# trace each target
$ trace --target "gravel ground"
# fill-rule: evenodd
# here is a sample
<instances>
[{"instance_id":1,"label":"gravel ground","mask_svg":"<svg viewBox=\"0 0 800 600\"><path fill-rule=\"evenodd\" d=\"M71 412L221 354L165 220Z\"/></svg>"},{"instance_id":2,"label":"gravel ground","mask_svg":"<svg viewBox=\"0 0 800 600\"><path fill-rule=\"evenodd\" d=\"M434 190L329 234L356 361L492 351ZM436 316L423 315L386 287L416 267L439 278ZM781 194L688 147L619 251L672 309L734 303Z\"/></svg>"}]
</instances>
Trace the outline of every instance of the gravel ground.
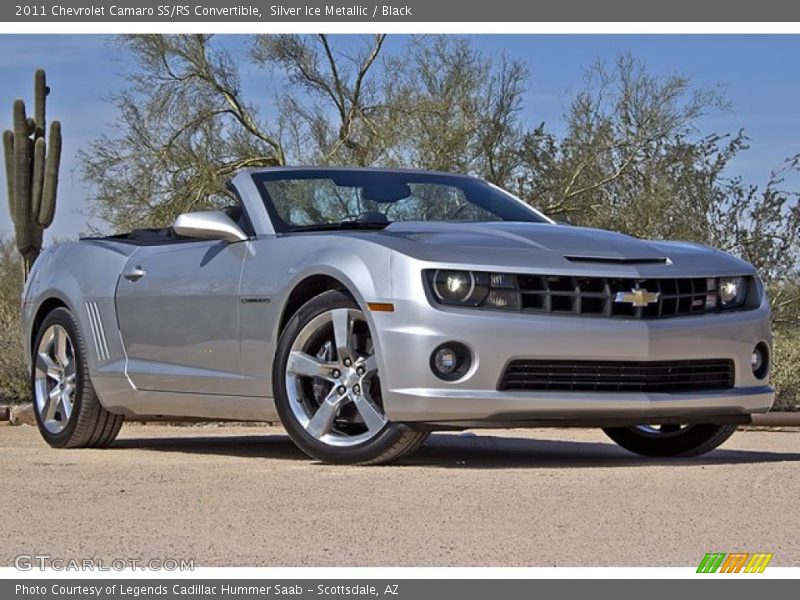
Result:
<instances>
[{"instance_id":1,"label":"gravel ground","mask_svg":"<svg viewBox=\"0 0 800 600\"><path fill-rule=\"evenodd\" d=\"M279 427L126 425L114 447L104 450L54 450L45 445L34 427L0 424L0 504L6 513L0 522L0 565L11 565L18 554L44 554L64 558L186 558L205 566L693 566L709 551L774 552L773 566L800 566L800 519L796 518L800 491L800 430L739 432L719 450L697 460L645 460L620 450L598 430L517 430L435 435L415 456L398 465L383 467L345 467L316 464L297 451Z\"/></svg>"}]
</instances>

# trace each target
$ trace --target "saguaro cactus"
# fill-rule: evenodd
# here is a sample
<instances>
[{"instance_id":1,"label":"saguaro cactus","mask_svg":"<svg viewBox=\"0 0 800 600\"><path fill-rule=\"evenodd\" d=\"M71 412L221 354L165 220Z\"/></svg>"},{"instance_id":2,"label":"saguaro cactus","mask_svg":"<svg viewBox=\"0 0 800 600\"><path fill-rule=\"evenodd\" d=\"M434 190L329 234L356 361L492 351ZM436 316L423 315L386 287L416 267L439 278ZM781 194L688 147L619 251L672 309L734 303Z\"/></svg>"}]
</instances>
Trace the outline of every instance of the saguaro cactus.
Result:
<instances>
[{"instance_id":1,"label":"saguaro cactus","mask_svg":"<svg viewBox=\"0 0 800 600\"><path fill-rule=\"evenodd\" d=\"M34 117L27 117L24 100L18 99L13 104L13 130L6 130L3 135L9 209L13 221L17 248L22 256L26 276L41 250L44 229L51 225L55 212L61 149L61 123L55 120L50 124L49 137L45 139L46 121L46 98L50 91L47 85L45 72L39 68L34 75Z\"/></svg>"}]
</instances>

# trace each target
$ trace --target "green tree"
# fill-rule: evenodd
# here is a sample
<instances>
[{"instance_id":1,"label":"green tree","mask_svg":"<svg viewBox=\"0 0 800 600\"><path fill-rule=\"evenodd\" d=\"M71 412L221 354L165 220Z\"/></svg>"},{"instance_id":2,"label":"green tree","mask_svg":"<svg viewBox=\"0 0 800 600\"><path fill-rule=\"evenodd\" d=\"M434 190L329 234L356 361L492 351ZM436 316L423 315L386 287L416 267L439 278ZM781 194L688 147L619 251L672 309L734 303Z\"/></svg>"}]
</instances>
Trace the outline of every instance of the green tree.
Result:
<instances>
[{"instance_id":1,"label":"green tree","mask_svg":"<svg viewBox=\"0 0 800 600\"><path fill-rule=\"evenodd\" d=\"M412 37L401 53L385 56L383 35L361 37L355 45L330 36L269 35L253 37L248 54L235 56L212 36L123 36L119 42L134 60L128 87L113 99L120 111L115 134L99 137L81 155L86 179L92 184L90 198L95 214L115 228L162 225L188 209L227 204L232 200L224 182L241 167L298 164L397 165L476 173L498 183L505 181L519 161L515 149L522 130L519 117L526 76L523 64L501 58L496 61L474 49L467 40L442 36ZM244 61L264 72L265 94L259 100L243 97L240 69ZM272 111L263 110L264 102L274 101Z\"/></svg>"},{"instance_id":2,"label":"green tree","mask_svg":"<svg viewBox=\"0 0 800 600\"><path fill-rule=\"evenodd\" d=\"M17 252L13 240L0 239L0 402L20 402L29 399L28 377L20 331L20 296L23 280L22 258Z\"/></svg>"},{"instance_id":3,"label":"green tree","mask_svg":"<svg viewBox=\"0 0 800 600\"><path fill-rule=\"evenodd\" d=\"M134 35L120 38L119 42L134 60L134 69L128 76L130 85L113 99L119 110L115 135L105 135L91 143L81 155L86 178L92 185L92 204L98 217L119 228L165 224L181 212L209 205L229 203L232 196L223 183L241 167L283 165L287 160L277 135L277 124L261 119L255 106L242 97L240 71L230 52L207 35Z\"/></svg>"},{"instance_id":4,"label":"green tree","mask_svg":"<svg viewBox=\"0 0 800 600\"><path fill-rule=\"evenodd\" d=\"M680 76L658 77L649 73L643 64L628 55L621 55L613 65L598 62L586 71L583 88L574 94L564 117L565 132L561 137L550 133L541 125L525 135L520 146L522 168L518 169L513 185L520 196L538 205L553 218L581 224L610 228L636 235L660 237L666 233L694 239L704 239L702 228L707 205L711 200L710 183L722 171L727 154L734 154L739 142L736 138L724 149L718 148L723 138L716 135L699 135L696 122L707 112L727 108L724 100L716 90L696 90L687 78Z\"/></svg>"},{"instance_id":5,"label":"green tree","mask_svg":"<svg viewBox=\"0 0 800 600\"><path fill-rule=\"evenodd\" d=\"M394 74L392 93L402 117L402 133L394 155L399 163L419 168L475 174L497 184L506 184L519 162L517 150L523 131L521 120L522 97L526 88L528 73L523 63L502 57L490 57L475 49L468 40L446 36L410 38L405 52L391 61L391 69Z\"/></svg>"}]
</instances>

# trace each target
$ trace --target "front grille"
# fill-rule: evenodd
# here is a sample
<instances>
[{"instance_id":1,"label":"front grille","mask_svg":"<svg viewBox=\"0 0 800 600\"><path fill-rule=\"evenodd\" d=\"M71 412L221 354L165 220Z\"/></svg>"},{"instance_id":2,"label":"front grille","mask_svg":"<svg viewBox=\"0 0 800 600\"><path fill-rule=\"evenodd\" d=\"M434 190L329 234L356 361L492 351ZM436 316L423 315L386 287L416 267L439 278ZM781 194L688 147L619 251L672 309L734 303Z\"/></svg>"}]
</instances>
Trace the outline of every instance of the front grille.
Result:
<instances>
[{"instance_id":1,"label":"front grille","mask_svg":"<svg viewBox=\"0 0 800 600\"><path fill-rule=\"evenodd\" d=\"M523 390L628 392L679 392L728 389L733 387L735 371L733 361L724 359L707 359L703 360L659 361L583 361L561 360L514 360L507 366L498 386L498 390Z\"/></svg>"},{"instance_id":2,"label":"front grille","mask_svg":"<svg viewBox=\"0 0 800 600\"><path fill-rule=\"evenodd\" d=\"M647 319L702 314L719 310L717 296L714 288L716 279L698 278L668 278L646 279L525 275L518 275L518 282L522 310L527 311ZM631 303L614 301L619 293L626 294L637 289L642 289L658 295L656 301L644 306L635 306Z\"/></svg>"}]
</instances>

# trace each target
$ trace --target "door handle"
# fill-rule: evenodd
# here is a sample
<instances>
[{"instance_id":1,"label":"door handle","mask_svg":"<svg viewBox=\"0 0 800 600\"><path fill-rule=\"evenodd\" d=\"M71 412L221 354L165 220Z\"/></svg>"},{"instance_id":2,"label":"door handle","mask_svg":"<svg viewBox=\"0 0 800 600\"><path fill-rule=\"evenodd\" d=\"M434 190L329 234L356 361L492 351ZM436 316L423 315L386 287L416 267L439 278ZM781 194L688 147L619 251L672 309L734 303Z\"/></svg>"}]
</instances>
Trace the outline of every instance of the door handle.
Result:
<instances>
[{"instance_id":1,"label":"door handle","mask_svg":"<svg viewBox=\"0 0 800 600\"><path fill-rule=\"evenodd\" d=\"M128 280L134 282L138 281L141 278L146 275L146 271L144 271L141 266L137 266L130 271L123 273L123 277Z\"/></svg>"}]
</instances>

